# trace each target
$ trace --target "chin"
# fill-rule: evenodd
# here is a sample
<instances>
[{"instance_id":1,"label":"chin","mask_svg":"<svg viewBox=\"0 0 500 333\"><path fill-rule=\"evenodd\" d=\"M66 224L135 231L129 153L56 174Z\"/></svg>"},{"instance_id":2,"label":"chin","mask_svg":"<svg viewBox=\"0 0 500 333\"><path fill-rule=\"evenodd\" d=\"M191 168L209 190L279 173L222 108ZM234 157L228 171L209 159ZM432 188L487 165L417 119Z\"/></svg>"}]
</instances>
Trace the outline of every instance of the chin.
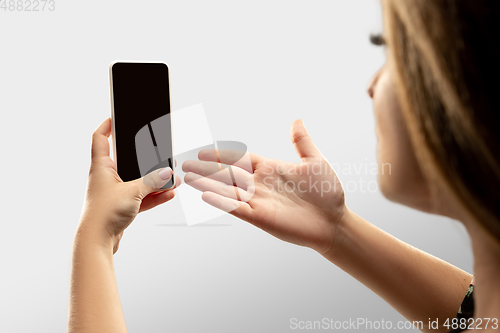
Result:
<instances>
[{"instance_id":1,"label":"chin","mask_svg":"<svg viewBox=\"0 0 500 333\"><path fill-rule=\"evenodd\" d=\"M394 186L391 185L390 179L386 179L388 178L387 176L379 175L378 179L378 183L380 191L383 196L390 201L397 202L398 202L398 197L401 195L398 195L397 190L395 190Z\"/></svg>"},{"instance_id":2,"label":"chin","mask_svg":"<svg viewBox=\"0 0 500 333\"><path fill-rule=\"evenodd\" d=\"M380 191L385 198L392 202L404 205L427 213L435 213L432 203L430 193L427 187L425 186L423 181L418 183L413 183L408 179L411 177L404 177L404 179L399 179L393 175L379 175L378 182Z\"/></svg>"}]
</instances>

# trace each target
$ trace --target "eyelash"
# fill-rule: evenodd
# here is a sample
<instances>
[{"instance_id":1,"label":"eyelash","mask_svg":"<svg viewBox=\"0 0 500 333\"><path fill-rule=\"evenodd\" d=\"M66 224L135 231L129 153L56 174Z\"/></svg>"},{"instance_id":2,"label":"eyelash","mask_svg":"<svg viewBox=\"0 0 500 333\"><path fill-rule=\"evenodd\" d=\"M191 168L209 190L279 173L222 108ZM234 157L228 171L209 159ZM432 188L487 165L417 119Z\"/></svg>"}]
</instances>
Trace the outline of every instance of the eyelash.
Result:
<instances>
[{"instance_id":1,"label":"eyelash","mask_svg":"<svg viewBox=\"0 0 500 333\"><path fill-rule=\"evenodd\" d=\"M374 45L379 46L385 45L386 43L384 37L383 38L382 34L371 34L369 38L371 43Z\"/></svg>"}]
</instances>

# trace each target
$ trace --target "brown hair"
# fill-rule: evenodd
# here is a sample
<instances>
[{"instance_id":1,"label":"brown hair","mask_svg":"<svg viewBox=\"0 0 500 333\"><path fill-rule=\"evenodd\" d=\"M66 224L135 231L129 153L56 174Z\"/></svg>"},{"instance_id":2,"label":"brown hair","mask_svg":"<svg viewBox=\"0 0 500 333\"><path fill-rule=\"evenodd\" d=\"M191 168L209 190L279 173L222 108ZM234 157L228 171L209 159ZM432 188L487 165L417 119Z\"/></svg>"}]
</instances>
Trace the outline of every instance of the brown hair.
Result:
<instances>
[{"instance_id":1,"label":"brown hair","mask_svg":"<svg viewBox=\"0 0 500 333\"><path fill-rule=\"evenodd\" d=\"M500 0L382 0L388 56L394 61L402 107L418 160L435 195L438 185L451 191L466 209L474 216L477 221L500 241L500 128L500 97L498 80L500 80Z\"/></svg>"}]
</instances>

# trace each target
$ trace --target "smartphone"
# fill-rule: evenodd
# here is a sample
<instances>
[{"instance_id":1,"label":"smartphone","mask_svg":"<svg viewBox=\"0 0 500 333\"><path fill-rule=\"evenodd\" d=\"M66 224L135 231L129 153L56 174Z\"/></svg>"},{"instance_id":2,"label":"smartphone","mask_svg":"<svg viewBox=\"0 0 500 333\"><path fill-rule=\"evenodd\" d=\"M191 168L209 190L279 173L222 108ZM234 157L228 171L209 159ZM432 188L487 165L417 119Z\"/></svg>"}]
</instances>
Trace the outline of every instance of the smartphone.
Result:
<instances>
[{"instance_id":1,"label":"smartphone","mask_svg":"<svg viewBox=\"0 0 500 333\"><path fill-rule=\"evenodd\" d=\"M113 152L118 175L125 182L137 179L157 169L169 166L174 171L173 158L172 124L170 119L171 111L169 69L166 63L160 62L140 62L116 61L111 64L109 68L110 81ZM168 182L160 190L172 189L175 185L175 175Z\"/></svg>"}]
</instances>

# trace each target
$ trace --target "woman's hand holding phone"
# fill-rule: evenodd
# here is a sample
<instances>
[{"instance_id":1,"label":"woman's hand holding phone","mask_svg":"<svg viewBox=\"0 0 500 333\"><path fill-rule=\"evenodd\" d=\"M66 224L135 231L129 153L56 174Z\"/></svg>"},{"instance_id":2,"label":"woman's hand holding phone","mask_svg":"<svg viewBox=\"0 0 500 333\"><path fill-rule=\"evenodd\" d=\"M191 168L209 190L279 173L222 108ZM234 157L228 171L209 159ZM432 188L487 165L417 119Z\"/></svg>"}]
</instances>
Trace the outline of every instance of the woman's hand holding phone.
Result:
<instances>
[{"instance_id":1,"label":"woman's hand holding phone","mask_svg":"<svg viewBox=\"0 0 500 333\"><path fill-rule=\"evenodd\" d=\"M115 164L110 157L110 151L108 138L111 134L111 119L109 117L96 129L92 136L91 163L88 180L84 204L78 228L77 235L82 232L90 232L94 241L113 248L113 254L117 251L123 232L131 223L138 213L148 210L172 199L175 195L174 189L166 190L158 190L171 179L172 171L168 168L154 171L144 177L128 182L123 182L117 172ZM180 184L181 180L177 175L176 180L176 187Z\"/></svg>"},{"instance_id":2,"label":"woman's hand holding phone","mask_svg":"<svg viewBox=\"0 0 500 333\"><path fill-rule=\"evenodd\" d=\"M244 170L231 160L235 156L230 150L220 150L218 153L221 164L230 164L237 181L239 196L242 200L238 201L234 194L233 181L224 183L220 174L207 172L216 168L218 162L213 150L203 150L198 154L199 161L187 161L183 163L183 170L187 172L184 179L187 184L203 192L202 199L206 202L252 224L281 239L295 244L309 247L324 255L331 250L334 243L337 227L348 211L344 199L344 191L332 167L314 144L307 132L302 121L298 120L293 123L291 129L291 139L302 163L285 162L273 159L269 159L250 153L252 170Z\"/></svg>"}]
</instances>

